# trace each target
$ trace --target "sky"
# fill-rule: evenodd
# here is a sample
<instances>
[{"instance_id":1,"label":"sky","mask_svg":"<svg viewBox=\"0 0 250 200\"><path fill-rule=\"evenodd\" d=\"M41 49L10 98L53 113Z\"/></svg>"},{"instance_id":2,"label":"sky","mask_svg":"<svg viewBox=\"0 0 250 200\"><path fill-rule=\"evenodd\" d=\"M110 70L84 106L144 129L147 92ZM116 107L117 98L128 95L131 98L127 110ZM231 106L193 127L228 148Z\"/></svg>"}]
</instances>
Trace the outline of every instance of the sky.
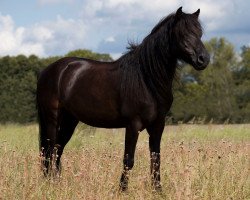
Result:
<instances>
[{"instance_id":1,"label":"sky","mask_svg":"<svg viewBox=\"0 0 250 200\"><path fill-rule=\"evenodd\" d=\"M207 41L213 37L224 37L235 46L235 50L238 52L243 45L250 45L250 0L160 0L21 0L0 0L0 56L21 54L28 55L34 54L41 57L45 57L59 55L64 55L71 50L80 49L89 49L96 52L103 53L109 53L115 59L125 52L128 41L131 41L140 43L145 36L149 34L153 27L164 17L174 12L182 5L183 11L187 13L192 13L201 8L200 19L204 31L203 40Z\"/></svg>"}]
</instances>

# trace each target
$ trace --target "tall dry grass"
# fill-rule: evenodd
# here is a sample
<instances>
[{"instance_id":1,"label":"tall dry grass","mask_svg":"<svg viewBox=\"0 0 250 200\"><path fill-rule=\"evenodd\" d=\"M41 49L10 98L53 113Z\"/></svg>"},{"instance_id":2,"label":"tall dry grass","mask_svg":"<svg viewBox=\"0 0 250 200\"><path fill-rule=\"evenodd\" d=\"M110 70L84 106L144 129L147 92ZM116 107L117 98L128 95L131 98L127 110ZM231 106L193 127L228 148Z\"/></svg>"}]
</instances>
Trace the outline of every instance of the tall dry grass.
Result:
<instances>
[{"instance_id":1,"label":"tall dry grass","mask_svg":"<svg viewBox=\"0 0 250 200\"><path fill-rule=\"evenodd\" d=\"M250 199L250 125L183 125L166 127L161 146L161 169L163 190L161 194L153 193L150 186L149 164L148 135L142 131L138 142L135 159L135 165L130 174L129 191L125 193L119 193L118 188L122 167L122 159L124 144L124 135L123 130L114 130L99 129L95 132L91 129L90 133L80 126L67 146L62 159L63 168L61 177L57 179L47 179L43 177L40 168L40 159L38 155L38 130L37 125L22 126L18 125L0 125L0 199L86 199L90 200L95 199L178 199L182 200L195 199L216 199L220 200L231 199Z\"/></svg>"}]
</instances>

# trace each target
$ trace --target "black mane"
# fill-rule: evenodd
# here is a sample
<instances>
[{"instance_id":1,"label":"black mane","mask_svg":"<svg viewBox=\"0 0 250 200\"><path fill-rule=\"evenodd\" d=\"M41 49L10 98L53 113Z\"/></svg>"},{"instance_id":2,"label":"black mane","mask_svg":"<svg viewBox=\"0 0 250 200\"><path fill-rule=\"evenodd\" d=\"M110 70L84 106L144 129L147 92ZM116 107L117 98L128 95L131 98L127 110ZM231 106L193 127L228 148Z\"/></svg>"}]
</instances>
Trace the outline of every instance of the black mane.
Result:
<instances>
[{"instance_id":1,"label":"black mane","mask_svg":"<svg viewBox=\"0 0 250 200\"><path fill-rule=\"evenodd\" d=\"M170 53L171 37L171 33L174 21L174 14L168 16L162 20L154 27L149 35L145 37L141 44L130 43L128 49L129 51L119 59L120 65L123 70L122 88L123 96L130 98L136 99L135 94L139 96L143 96L145 91L142 83L145 82L148 88L152 91L156 92L155 96L156 95L159 101L164 101L167 97L167 92L172 86L171 84L174 77L176 67L177 59L171 57Z\"/></svg>"}]
</instances>

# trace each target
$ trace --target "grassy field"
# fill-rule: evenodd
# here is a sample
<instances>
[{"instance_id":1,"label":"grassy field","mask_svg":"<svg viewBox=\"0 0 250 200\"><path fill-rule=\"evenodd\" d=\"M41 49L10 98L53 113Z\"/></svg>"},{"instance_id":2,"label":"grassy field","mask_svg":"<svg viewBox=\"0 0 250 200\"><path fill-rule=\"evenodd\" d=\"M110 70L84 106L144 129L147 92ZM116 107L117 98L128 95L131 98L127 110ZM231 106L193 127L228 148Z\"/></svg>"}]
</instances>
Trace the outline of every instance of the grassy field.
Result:
<instances>
[{"instance_id":1,"label":"grassy field","mask_svg":"<svg viewBox=\"0 0 250 200\"><path fill-rule=\"evenodd\" d=\"M183 200L194 199L229 200L250 199L250 125L187 125L169 126L165 128L161 149L161 170L163 190L161 194L153 193L150 186L148 137L145 131L140 134L135 157L135 165L130 174L129 191L124 193L119 193L118 188L122 167L122 159L124 144L124 130L86 129L80 124L66 149L62 158L63 169L61 179L44 179L40 170L40 159L38 155L38 125L20 126L22 125L0 125L0 199L60 199L64 200L75 199L85 199L89 200L106 199L178 199Z\"/></svg>"}]
</instances>

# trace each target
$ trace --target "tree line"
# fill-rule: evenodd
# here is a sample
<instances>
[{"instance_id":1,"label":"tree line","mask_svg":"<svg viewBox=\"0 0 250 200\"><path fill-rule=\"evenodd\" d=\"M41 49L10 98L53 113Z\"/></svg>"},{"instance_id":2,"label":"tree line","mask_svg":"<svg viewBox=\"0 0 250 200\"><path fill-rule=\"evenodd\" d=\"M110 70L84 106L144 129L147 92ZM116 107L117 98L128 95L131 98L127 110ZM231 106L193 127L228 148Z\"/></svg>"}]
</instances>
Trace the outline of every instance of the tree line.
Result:
<instances>
[{"instance_id":1,"label":"tree line","mask_svg":"<svg viewBox=\"0 0 250 200\"><path fill-rule=\"evenodd\" d=\"M167 121L171 123L184 122L184 123L192 121L199 123L208 123L206 122L222 123L226 122L233 123L250 123L250 47L242 46L240 54L236 53L232 44L224 38L214 38L205 43L211 57L209 66L203 71L196 71L191 67L180 62L181 69L177 71L177 77L174 86L174 102L171 110L168 116ZM35 99L36 95L36 86L37 76L40 71L51 63L59 59L60 56L44 58L40 58L34 55L28 57L23 55L9 56L0 57L0 123L12 122L19 123L31 123L37 120ZM89 50L74 50L64 56L75 56L82 57L104 61L112 61L110 54L101 54L93 52Z\"/></svg>"}]
</instances>

